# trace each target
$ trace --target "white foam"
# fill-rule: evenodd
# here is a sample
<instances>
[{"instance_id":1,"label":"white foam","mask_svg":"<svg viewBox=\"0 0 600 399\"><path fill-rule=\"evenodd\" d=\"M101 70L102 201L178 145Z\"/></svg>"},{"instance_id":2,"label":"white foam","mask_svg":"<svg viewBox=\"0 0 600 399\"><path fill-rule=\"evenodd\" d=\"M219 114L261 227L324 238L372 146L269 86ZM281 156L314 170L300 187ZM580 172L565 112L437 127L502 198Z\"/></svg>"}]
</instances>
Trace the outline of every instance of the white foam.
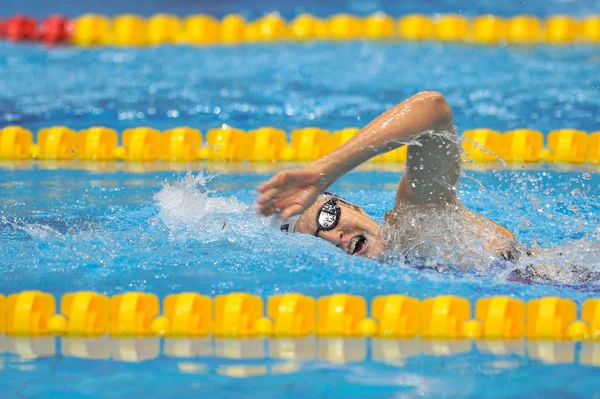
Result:
<instances>
[{"instance_id":1,"label":"white foam","mask_svg":"<svg viewBox=\"0 0 600 399\"><path fill-rule=\"evenodd\" d=\"M159 207L159 217L172 233L177 233L181 236L191 236L211 240L211 237L217 237L220 231L226 230L230 231L233 226L231 222L235 219L236 230L240 229L240 224L250 212L250 206L237 200L234 196L224 197L217 196L215 192L208 189L207 185L214 176L201 172L196 175L188 174L182 179L173 183L165 183L164 187L153 197Z\"/></svg>"},{"instance_id":2,"label":"white foam","mask_svg":"<svg viewBox=\"0 0 600 399\"><path fill-rule=\"evenodd\" d=\"M586 239L573 241L564 245L559 245L548 248L541 248L533 247L531 250L532 256L522 258L518 264L520 268L526 271L526 275L532 279L549 282L568 284L590 283L600 281L600 242L590 241Z\"/></svg>"},{"instance_id":3,"label":"white foam","mask_svg":"<svg viewBox=\"0 0 600 399\"><path fill-rule=\"evenodd\" d=\"M41 224L35 223L25 223L20 225L14 224L13 225L15 228L20 229L26 232L30 237L43 241L52 239L56 239L65 240L65 237L61 233L49 226Z\"/></svg>"}]
</instances>

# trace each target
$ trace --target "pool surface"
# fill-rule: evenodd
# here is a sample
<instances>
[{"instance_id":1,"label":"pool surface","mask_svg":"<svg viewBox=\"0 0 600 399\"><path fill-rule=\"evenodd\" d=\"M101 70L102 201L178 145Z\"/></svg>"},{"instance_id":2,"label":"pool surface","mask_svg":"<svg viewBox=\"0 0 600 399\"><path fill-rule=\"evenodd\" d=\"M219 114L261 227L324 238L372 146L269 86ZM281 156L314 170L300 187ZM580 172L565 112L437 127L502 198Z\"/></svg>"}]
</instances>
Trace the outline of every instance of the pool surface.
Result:
<instances>
[{"instance_id":1,"label":"pool surface","mask_svg":"<svg viewBox=\"0 0 600 399\"><path fill-rule=\"evenodd\" d=\"M546 265L550 278L521 283L509 280L513 266L502 262L468 265L439 264L438 271L353 257L315 237L279 234L254 210L255 187L287 164L169 163L0 162L0 292L6 294L35 288L60 296L68 291L92 290L109 295L138 290L164 296L173 292L192 291L212 296L239 290L266 297L278 293L299 292L316 297L344 291L371 299L377 295L397 293L423 298L452 293L474 301L484 296L509 295L525 300L551 295L574 299L579 306L586 298L600 297L600 281L586 278L588 272L600 272L600 180L597 166L489 165L466 164L458 191L467 206L509 228L525 245L546 248L549 254L528 261ZM486 46L399 42L293 43L200 48L181 46L135 49L96 49L56 48L0 42L0 127L16 124L32 130L58 124L80 129L99 124L119 130L146 125L162 130L183 125L205 130L225 124L247 130L269 125L287 130L314 125L329 130L364 125L392 105L423 89L442 91L452 108L459 131L483 126L501 131L523 127L543 131L572 127L589 132L600 130L599 50L597 46ZM297 398L484 397L600 397L600 342L495 342L356 339L248 340L98 339L0 338L0 390L3 398L171 397L194 394L200 397ZM23 11L42 17L54 11L74 16L89 11L113 14L134 11L146 16L163 10L182 15L205 11L218 16L241 9L248 18L276 9L289 19L302 11L324 16L343 11L363 15L380 9L397 16L409 12L447 12L548 15L562 13L578 16L600 12L600 1L481 2L476 5L450 0L431 2L270 2L147 2L86 4L66 1L54 6L38 1L6 2L0 6L0 17ZM331 190L360 205L380 223L393 203L401 166L366 165L339 180Z\"/></svg>"}]
</instances>

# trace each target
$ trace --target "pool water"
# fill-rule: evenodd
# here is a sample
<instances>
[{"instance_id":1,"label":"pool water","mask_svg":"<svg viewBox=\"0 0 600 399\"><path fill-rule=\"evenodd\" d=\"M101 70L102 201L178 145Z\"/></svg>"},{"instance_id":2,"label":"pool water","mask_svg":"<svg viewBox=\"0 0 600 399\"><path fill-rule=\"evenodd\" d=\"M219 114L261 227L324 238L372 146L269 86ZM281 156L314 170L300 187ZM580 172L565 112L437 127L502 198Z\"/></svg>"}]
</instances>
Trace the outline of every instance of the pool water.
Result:
<instances>
[{"instance_id":1,"label":"pool water","mask_svg":"<svg viewBox=\"0 0 600 399\"><path fill-rule=\"evenodd\" d=\"M509 295L526 300L547 295L560 295L577 301L600 296L600 282L585 279L581 269L600 272L600 180L597 166L518 166L466 164L458 190L465 205L509 228L525 245L546 248L548 255L527 261L552 267L551 278L522 283L510 281L511 264L474 264L466 271L449 263L440 268L419 270L401 262L385 263L349 256L319 238L298 235L282 236L254 212L255 187L285 165L204 163L110 164L74 162L6 162L0 164L0 292L7 294L26 289L40 289L58 296L70 291L93 290L110 295L135 290L160 295L189 290L212 296L240 290L263 296L294 291L317 297L343 291L370 299L381 294L400 293L422 298L443 294L459 295L473 300L489 295ZM365 124L390 106L423 89L443 92L452 108L459 131L483 126L501 131L522 127L546 131L569 127L591 132L600 129L599 53L595 46L474 46L431 43L369 42L248 45L237 47L169 47L134 49L97 49L53 48L0 42L0 126L18 124L32 130L62 124L78 130L96 124L117 129L146 125L161 129L187 125L203 130L226 124L244 129L273 126L287 130L312 125L331 130ZM291 397L594 397L600 390L600 347L594 343L426 341L304 339L297 341L261 340L132 340L20 339L0 338L0 389L5 397L170 397L192 393L213 398L239 396L268 398ZM181 14L205 11L219 15L240 9L249 17L277 8L288 18L306 10L324 16L338 11L364 14L380 9L396 15L407 12L449 12L548 15L558 13L581 15L600 12L599 2L480 2L475 6L458 1L420 2L312 2L277 4L268 1L217 5L183 2L136 2L123 7L107 1L82 10L82 3L64 3L64 9L48 10L45 2L6 2L0 6L0 17L17 11L45 15L55 10L74 16L86 11L152 13L165 10ZM343 177L331 190L360 205L379 222L392 206L402 167L368 165Z\"/></svg>"},{"instance_id":2,"label":"pool water","mask_svg":"<svg viewBox=\"0 0 600 399\"><path fill-rule=\"evenodd\" d=\"M255 187L272 173L252 171L248 171L112 173L75 170L24 170L4 171L0 180L1 188L3 259L1 291L9 292L38 287L57 295L68 291L92 289L113 294L134 289L163 295L181 291L196 291L212 295L235 291L246 291L266 296L277 293L299 291L315 297L340 290L369 297L383 293L406 292L419 297L450 293L477 299L485 287L489 294L516 294L524 298L554 294L577 299L598 295L600 286L595 283L578 286L576 276L556 284L515 284L507 281L507 265L473 265L472 273L441 273L415 269L400 262L389 265L366 259L346 256L345 252L316 237L300 235L284 236L270 226L268 220L258 216L252 203L256 196ZM466 171L459 190L466 205L512 230L520 241L530 245L534 242L545 248L557 247L565 253L558 262L582 264L600 270L600 249L597 244L599 231L598 176L587 172L507 171ZM360 205L381 224L385 211L392 208L400 171L362 171L350 173L332 187L335 192Z\"/></svg>"},{"instance_id":3,"label":"pool water","mask_svg":"<svg viewBox=\"0 0 600 399\"><path fill-rule=\"evenodd\" d=\"M420 271L404 264L385 264L349 255L313 236L283 236L257 216L251 204L256 195L253 188L273 172L228 170L214 165L197 172L148 172L144 173L30 169L3 171L0 180L2 271L0 291L8 293L36 287L55 294L88 289L110 294L139 290L163 296L173 292L192 291L213 295L241 290L265 297L284 292L299 292L316 297L342 291L370 298L380 294L401 293L422 298L448 293L475 299L489 295L512 295L525 300L549 294L582 300L600 295L599 282L580 283L575 275L567 273L562 282L522 284L508 281L507 268L498 266L471 273ZM167 398L184 391L224 398L246 391L249 397L314 397L467 396L480 397L569 394L579 397L598 385L598 344L531 342L486 343L377 340L317 340L313 337L292 345L298 348L289 359L290 343L273 340L225 341L206 339L175 343L153 339L89 342L93 350L81 350L83 344L63 339L57 347L53 337L43 342L6 338L8 351L22 355L5 355L0 380L9 396L46 397L50 394L77 397L122 397L144 395ZM561 267L579 263L599 271L597 175L579 171L466 171L460 189L466 205L510 227L521 241L548 247L561 246ZM362 206L379 221L392 204L399 172L362 170L351 173L334 185L335 191ZM165 349L175 345L193 349L180 351ZM541 371L551 383L536 378ZM592 365L575 367L574 362Z\"/></svg>"}]
</instances>

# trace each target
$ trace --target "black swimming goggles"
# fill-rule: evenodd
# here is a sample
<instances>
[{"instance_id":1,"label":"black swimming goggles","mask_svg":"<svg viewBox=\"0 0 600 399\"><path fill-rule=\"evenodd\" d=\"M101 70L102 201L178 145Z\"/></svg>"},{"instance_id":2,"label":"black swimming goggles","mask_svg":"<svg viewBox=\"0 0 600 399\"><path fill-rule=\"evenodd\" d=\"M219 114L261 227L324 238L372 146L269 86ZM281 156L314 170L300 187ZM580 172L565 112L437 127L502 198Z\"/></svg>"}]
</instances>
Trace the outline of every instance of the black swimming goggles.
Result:
<instances>
[{"instance_id":1,"label":"black swimming goggles","mask_svg":"<svg viewBox=\"0 0 600 399\"><path fill-rule=\"evenodd\" d=\"M337 204L338 198L332 197L326 202L322 205L317 214L316 222L317 226L317 229L314 235L318 236L321 231L327 231L331 230L335 228L339 222L340 217L341 213L341 207Z\"/></svg>"},{"instance_id":2,"label":"black swimming goggles","mask_svg":"<svg viewBox=\"0 0 600 399\"><path fill-rule=\"evenodd\" d=\"M341 209L337 202L343 203L355 208L358 208L358 206L336 195L329 192L323 192L323 195L329 198L328 201L323 204L317 213L316 221L317 229L314 235L317 236L322 231L328 231L334 229L339 222L341 214Z\"/></svg>"}]
</instances>

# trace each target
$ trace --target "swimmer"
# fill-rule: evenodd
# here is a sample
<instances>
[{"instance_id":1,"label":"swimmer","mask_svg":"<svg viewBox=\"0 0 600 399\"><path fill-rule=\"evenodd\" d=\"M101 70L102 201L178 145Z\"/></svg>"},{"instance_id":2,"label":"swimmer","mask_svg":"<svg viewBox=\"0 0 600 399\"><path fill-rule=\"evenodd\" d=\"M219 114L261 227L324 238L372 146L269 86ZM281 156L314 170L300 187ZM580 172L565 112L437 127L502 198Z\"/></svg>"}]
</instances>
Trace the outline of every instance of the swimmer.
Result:
<instances>
[{"instance_id":1,"label":"swimmer","mask_svg":"<svg viewBox=\"0 0 600 399\"><path fill-rule=\"evenodd\" d=\"M417 94L388 110L371 122L343 145L303 168L282 171L258 187L259 196L257 200L259 211L264 215L280 214L282 230L317 236L344 250L347 254L377 258L387 251L401 253L409 259L428 259L441 256L453 262L473 262L474 257L497 258L513 261L524 252L508 229L465 207L457 195L456 186L461 173L460 143L455 129L451 109L440 92L426 91ZM377 225L362 208L326 191L337 179L373 157L403 146L408 145L406 167L397 189L394 208L386 213L384 225Z\"/></svg>"}]
</instances>

